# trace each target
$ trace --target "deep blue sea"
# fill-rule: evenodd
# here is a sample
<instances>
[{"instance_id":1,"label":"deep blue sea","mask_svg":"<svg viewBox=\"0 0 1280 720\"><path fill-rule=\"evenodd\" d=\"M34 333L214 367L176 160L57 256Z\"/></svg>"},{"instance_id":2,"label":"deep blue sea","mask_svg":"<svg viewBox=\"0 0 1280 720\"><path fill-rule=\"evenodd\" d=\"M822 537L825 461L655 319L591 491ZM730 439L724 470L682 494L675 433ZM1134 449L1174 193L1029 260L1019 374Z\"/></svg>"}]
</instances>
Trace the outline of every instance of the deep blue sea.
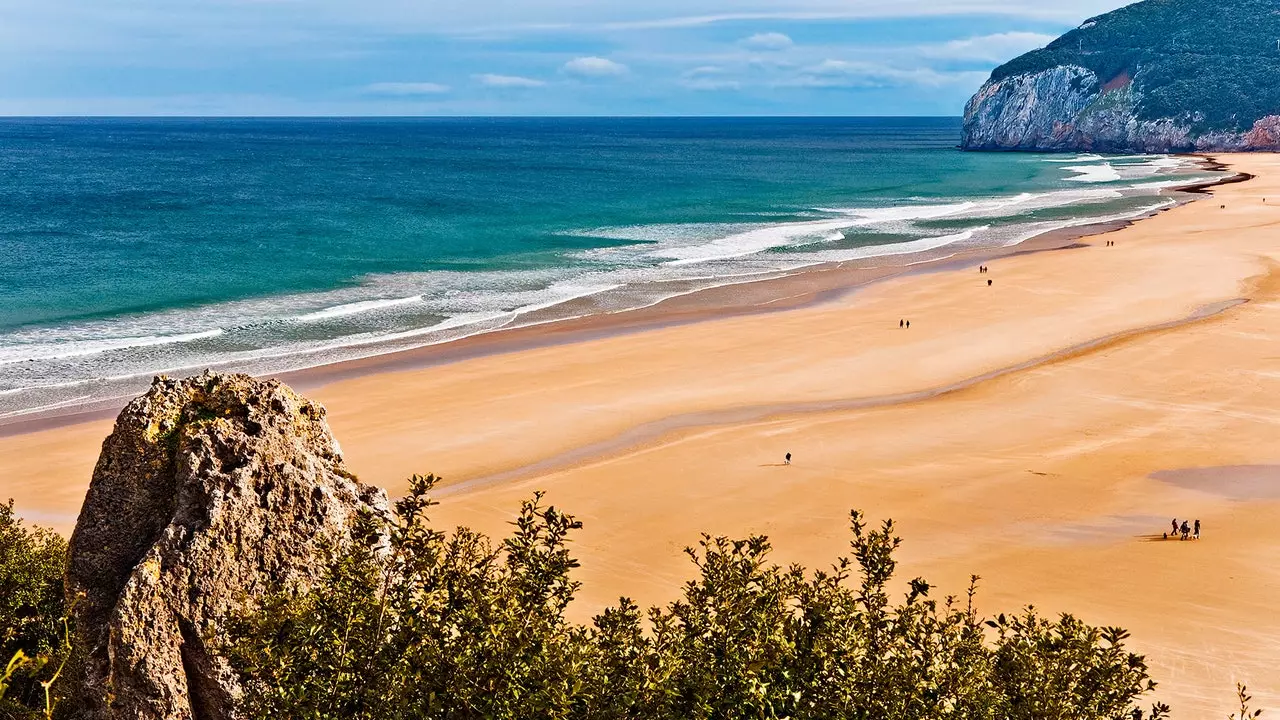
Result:
<instances>
[{"instance_id":1,"label":"deep blue sea","mask_svg":"<svg viewBox=\"0 0 1280 720\"><path fill-rule=\"evenodd\" d=\"M1048 229L1139 214L1171 202L1168 187L1210 174L1179 158L975 154L958 152L959 119L0 119L0 421L134 392L158 372L180 374L210 367L275 373L588 312L617 312L714 285L772 277L829 262L927 261L965 248L1013 245Z\"/></svg>"}]
</instances>

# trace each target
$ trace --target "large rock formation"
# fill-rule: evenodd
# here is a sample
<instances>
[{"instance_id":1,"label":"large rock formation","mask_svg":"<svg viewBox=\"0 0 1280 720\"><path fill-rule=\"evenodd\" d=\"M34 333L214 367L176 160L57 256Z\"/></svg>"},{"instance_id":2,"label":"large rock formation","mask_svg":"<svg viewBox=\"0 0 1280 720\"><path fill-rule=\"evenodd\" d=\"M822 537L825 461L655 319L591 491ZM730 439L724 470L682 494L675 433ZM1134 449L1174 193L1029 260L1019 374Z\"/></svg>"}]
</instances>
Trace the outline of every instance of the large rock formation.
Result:
<instances>
[{"instance_id":1,"label":"large rock formation","mask_svg":"<svg viewBox=\"0 0 1280 720\"><path fill-rule=\"evenodd\" d=\"M996 69L966 107L962 147L975 150L1017 150L1135 152L1280 150L1280 82L1280 3L1275 0L1146 0L1091 20L1039 50L1023 55Z\"/></svg>"},{"instance_id":2,"label":"large rock formation","mask_svg":"<svg viewBox=\"0 0 1280 720\"><path fill-rule=\"evenodd\" d=\"M360 484L344 467L340 450L325 421L325 411L278 382L208 373L184 380L156 379L150 390L123 409L104 446L70 544L67 590L80 596L75 609L80 646L87 652L82 701L87 717L126 720L176 719L217 720L233 717L232 707L238 688L232 673L216 651L220 619L276 584L302 582L322 569L322 544L346 537L359 511L387 514L384 492Z\"/></svg>"}]
</instances>

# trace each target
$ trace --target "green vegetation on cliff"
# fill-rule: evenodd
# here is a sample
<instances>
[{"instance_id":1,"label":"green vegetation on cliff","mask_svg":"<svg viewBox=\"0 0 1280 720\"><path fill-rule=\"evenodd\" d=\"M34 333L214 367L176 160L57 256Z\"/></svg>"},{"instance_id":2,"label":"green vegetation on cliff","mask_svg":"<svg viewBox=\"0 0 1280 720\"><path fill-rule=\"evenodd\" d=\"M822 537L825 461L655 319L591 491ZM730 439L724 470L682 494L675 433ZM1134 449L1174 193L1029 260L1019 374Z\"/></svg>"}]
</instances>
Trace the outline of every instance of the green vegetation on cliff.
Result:
<instances>
[{"instance_id":1,"label":"green vegetation on cliff","mask_svg":"<svg viewBox=\"0 0 1280 720\"><path fill-rule=\"evenodd\" d=\"M1280 113L1280 4L1275 0L1145 0L1090 20L1046 46L1015 59L993 71L992 81L1069 65L1084 67L1094 73L1101 83L1123 84L1128 77L1138 92L1137 116L1141 120L1174 119L1188 121L1197 134L1216 131L1239 132L1248 130L1257 118Z\"/></svg>"}]
</instances>

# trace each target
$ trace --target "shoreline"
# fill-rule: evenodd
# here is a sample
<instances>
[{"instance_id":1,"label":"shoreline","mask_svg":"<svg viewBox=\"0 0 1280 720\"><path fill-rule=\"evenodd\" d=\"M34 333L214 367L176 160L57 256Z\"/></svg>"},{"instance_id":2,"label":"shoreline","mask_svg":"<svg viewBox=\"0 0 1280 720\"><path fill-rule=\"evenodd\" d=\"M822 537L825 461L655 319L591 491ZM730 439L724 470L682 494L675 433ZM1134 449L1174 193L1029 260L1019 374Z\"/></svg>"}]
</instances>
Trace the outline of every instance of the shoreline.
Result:
<instances>
[{"instance_id":1,"label":"shoreline","mask_svg":"<svg viewBox=\"0 0 1280 720\"><path fill-rule=\"evenodd\" d=\"M972 573L984 577L978 603L988 615L1033 605L1048 616L1066 611L1091 624L1126 628L1178 718L1226 717L1236 680L1246 681L1261 706L1280 707L1280 619L1274 611L1280 568L1270 561L1280 544L1280 457L1273 442L1280 417L1280 378L1274 352L1280 328L1280 156L1231 156L1222 158L1249 181L1214 187L1210 203L1187 202L1107 233L1107 243L1062 237L1012 249L980 276L963 256L838 291L847 276L829 272L822 284L788 285L788 300L747 314L702 319L697 303L686 305L688 322L452 361L332 380L305 392L323 407L349 468L365 482L401 495L410 473L443 476L429 520L436 530L465 526L497 540L507 535L514 512L536 491L584 523L572 545L581 586L569 614L584 621L625 594L642 607L670 602L693 570L681 549L704 533L728 538L768 535L775 563L823 567L848 549L848 510L861 509L874 521L892 517L903 539L898 578L923 577L942 594L963 591ZM0 439L0 483L28 521L67 532L75 522L109 419ZM1170 518L1202 520L1200 542L1159 542Z\"/></svg>"},{"instance_id":2,"label":"shoreline","mask_svg":"<svg viewBox=\"0 0 1280 720\"><path fill-rule=\"evenodd\" d=\"M1248 181L1252 175L1236 172L1215 180L1167 188L1174 203L1125 219L1100 221L1050 230L1008 247L965 250L937 259L864 267L857 261L814 265L776 277L713 286L668 298L648 306L612 313L588 315L478 333L455 340L267 375L305 393L335 382L367 376L428 368L481 358L729 318L798 310L831 302L882 281L910 275L945 272L1007 257L1085 247L1080 241L1114 232L1212 194L1212 188ZM133 396L127 395L0 420L0 438L17 436L114 418ZM1204 170L1229 173L1232 168L1217 161L1214 156L1192 154ZM871 258L875 261L909 258L914 254Z\"/></svg>"}]
</instances>

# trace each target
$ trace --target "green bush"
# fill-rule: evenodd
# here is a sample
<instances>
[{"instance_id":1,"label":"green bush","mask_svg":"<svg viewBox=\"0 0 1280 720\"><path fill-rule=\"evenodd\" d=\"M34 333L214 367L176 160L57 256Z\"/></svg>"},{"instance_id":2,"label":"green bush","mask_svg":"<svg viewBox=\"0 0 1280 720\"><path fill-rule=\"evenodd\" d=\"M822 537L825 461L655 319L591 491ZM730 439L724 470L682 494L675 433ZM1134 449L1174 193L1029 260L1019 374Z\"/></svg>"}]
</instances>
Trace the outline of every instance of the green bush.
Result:
<instances>
[{"instance_id":1,"label":"green bush","mask_svg":"<svg viewBox=\"0 0 1280 720\"><path fill-rule=\"evenodd\" d=\"M1154 686L1142 657L1125 650L1123 629L1090 627L1068 614L1048 621L1029 609L1020 615L981 619L973 604L977 577L964 598L932 599L928 583L913 579L899 601L891 596L898 539L890 522L872 529L857 511L851 515L851 556L818 573L771 564L769 541L761 536L738 541L705 536L688 554L699 572L678 601L644 613L626 597L585 626L564 619L577 588L568 543L578 521L542 503L540 494L524 504L511 535L495 548L486 537L462 528L448 536L426 525L433 478L414 477L410 495L397 504L397 519L386 526L365 517L355 542L334 550L329 570L306 592L275 591L257 611L231 622L227 654L246 685L242 711L250 718L457 718L709 719L718 718L1034 720L1124 720L1165 717L1165 706L1137 707Z\"/></svg>"},{"instance_id":2,"label":"green bush","mask_svg":"<svg viewBox=\"0 0 1280 720\"><path fill-rule=\"evenodd\" d=\"M50 688L59 676L68 655L68 648L63 576L67 545L62 537L50 530L38 527L26 528L15 514L12 500L0 506L0 657L4 663L0 668L0 718L18 718L51 714L57 699Z\"/></svg>"}]
</instances>

